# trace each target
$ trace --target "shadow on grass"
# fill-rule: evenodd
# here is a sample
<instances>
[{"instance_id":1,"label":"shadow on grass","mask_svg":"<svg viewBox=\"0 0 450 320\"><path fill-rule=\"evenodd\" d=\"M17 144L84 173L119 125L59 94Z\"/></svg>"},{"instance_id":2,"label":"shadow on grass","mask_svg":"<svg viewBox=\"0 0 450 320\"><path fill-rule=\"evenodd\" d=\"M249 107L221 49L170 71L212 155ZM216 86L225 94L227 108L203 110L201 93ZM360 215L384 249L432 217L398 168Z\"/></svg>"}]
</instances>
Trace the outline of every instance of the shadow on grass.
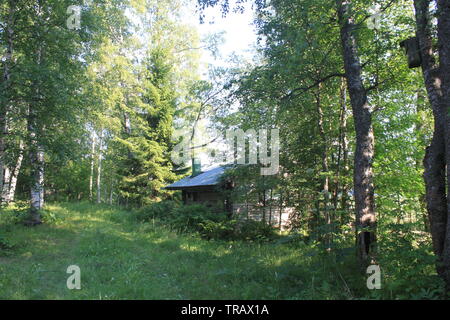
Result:
<instances>
[{"instance_id":1,"label":"shadow on grass","mask_svg":"<svg viewBox=\"0 0 450 320\"><path fill-rule=\"evenodd\" d=\"M315 265L321 261L306 254L298 248L269 244L232 243L216 241L207 241L191 235L177 235L159 226L127 222L127 212L114 209L108 206L93 206L89 204L66 204L49 207L54 216L50 223L30 228L18 225L9 226L5 234L14 245L13 254L0 261L0 298L5 299L224 299L305 299L348 298L353 293L346 293L343 283L331 275L329 266L322 267ZM81 270L81 290L68 290L66 284L69 275L66 271L69 265L78 265Z\"/></svg>"}]
</instances>

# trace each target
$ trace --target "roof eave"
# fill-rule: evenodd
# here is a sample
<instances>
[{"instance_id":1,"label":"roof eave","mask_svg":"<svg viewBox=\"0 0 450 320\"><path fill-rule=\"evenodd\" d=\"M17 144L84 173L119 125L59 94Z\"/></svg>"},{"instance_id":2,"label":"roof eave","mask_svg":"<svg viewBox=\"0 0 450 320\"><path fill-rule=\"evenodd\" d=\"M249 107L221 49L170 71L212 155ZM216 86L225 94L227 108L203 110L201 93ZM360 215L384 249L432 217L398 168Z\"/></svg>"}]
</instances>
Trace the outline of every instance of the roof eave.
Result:
<instances>
[{"instance_id":1,"label":"roof eave","mask_svg":"<svg viewBox=\"0 0 450 320\"><path fill-rule=\"evenodd\" d=\"M195 189L206 188L215 187L219 185L217 184L214 184L210 185L203 185L185 186L170 187L166 187L163 189L170 190L176 190L191 189Z\"/></svg>"}]
</instances>

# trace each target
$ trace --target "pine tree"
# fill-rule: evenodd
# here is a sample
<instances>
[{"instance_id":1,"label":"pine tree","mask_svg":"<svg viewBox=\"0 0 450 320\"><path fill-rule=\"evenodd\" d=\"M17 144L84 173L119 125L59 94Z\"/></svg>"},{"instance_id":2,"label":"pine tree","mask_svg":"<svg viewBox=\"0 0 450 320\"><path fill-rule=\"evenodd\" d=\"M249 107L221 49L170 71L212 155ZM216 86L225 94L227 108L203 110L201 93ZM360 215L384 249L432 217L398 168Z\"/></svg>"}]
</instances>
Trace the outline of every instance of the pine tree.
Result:
<instances>
[{"instance_id":1,"label":"pine tree","mask_svg":"<svg viewBox=\"0 0 450 320\"><path fill-rule=\"evenodd\" d=\"M147 66L142 75L144 84L143 92L139 106L139 110L135 110L131 120L134 124L132 132L125 132L125 138L121 140L128 149L128 156L123 159L123 164L119 173L122 177L120 188L122 196L127 199L129 204L142 205L151 201L159 200L166 193L162 188L176 177L171 171L172 167L170 158L172 127L173 116L176 106L176 97L171 80L171 67L168 63L167 55L163 50L158 48L151 51L147 59Z\"/></svg>"}]
</instances>

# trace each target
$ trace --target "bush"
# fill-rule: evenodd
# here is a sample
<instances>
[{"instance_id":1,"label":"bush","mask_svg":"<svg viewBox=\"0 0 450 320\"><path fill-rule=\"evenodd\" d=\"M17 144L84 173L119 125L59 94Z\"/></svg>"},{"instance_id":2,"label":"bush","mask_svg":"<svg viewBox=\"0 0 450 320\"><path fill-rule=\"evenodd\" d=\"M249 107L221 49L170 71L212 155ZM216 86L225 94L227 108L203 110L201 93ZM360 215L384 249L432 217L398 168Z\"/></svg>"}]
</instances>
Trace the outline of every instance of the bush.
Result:
<instances>
[{"instance_id":1,"label":"bush","mask_svg":"<svg viewBox=\"0 0 450 320\"><path fill-rule=\"evenodd\" d=\"M202 223L207 221L216 222L224 222L227 218L225 214L211 212L210 209L202 205L187 205L185 206L181 206L172 211L172 217L170 223L171 227L179 231L185 231L189 230L193 231L202 232L203 230Z\"/></svg>"},{"instance_id":2,"label":"bush","mask_svg":"<svg viewBox=\"0 0 450 320\"><path fill-rule=\"evenodd\" d=\"M27 207L20 206L13 206L15 207L5 208L1 208L0 211L0 225L6 226L7 225L11 225L23 223L23 222L28 216L29 212Z\"/></svg>"},{"instance_id":3,"label":"bush","mask_svg":"<svg viewBox=\"0 0 450 320\"><path fill-rule=\"evenodd\" d=\"M0 236L0 256L5 256L9 255L14 248L15 246L7 239L1 235Z\"/></svg>"},{"instance_id":4,"label":"bush","mask_svg":"<svg viewBox=\"0 0 450 320\"><path fill-rule=\"evenodd\" d=\"M444 284L441 278L437 274L435 268L436 258L433 253L431 236L427 233L421 232L414 232L413 225L401 224L380 225L379 232L380 241L378 241L379 253L379 263L382 267L382 272L384 281L382 284L384 289L379 292L370 292L376 298L401 299L439 299L444 297ZM390 292L388 296L384 295L385 292Z\"/></svg>"},{"instance_id":5,"label":"bush","mask_svg":"<svg viewBox=\"0 0 450 320\"><path fill-rule=\"evenodd\" d=\"M208 220L200 223L201 229L202 227L201 236L209 240L213 239L228 240L233 240L235 237L235 229L237 224L237 220L228 220L216 222L215 221Z\"/></svg>"},{"instance_id":6,"label":"bush","mask_svg":"<svg viewBox=\"0 0 450 320\"><path fill-rule=\"evenodd\" d=\"M178 206L174 201L164 201L141 208L133 213L135 219L140 222L148 222L154 219L158 220L172 229L180 233L185 232L198 232L202 237L207 239L226 240L263 241L267 241L272 239L276 236L273 227L265 223L251 220L241 221L229 219L226 213L221 213L213 212L206 206L199 204Z\"/></svg>"},{"instance_id":7,"label":"bush","mask_svg":"<svg viewBox=\"0 0 450 320\"><path fill-rule=\"evenodd\" d=\"M172 201L161 201L163 202L154 203L150 205L141 208L141 209L134 211L134 215L135 219L141 222L148 222L154 219L167 220L171 219L173 211L177 206L176 202Z\"/></svg>"},{"instance_id":8,"label":"bush","mask_svg":"<svg viewBox=\"0 0 450 320\"><path fill-rule=\"evenodd\" d=\"M240 221L237 225L235 232L235 240L259 241L266 241L273 240L276 236L276 234L273 227L263 221L247 220L243 221Z\"/></svg>"},{"instance_id":9,"label":"bush","mask_svg":"<svg viewBox=\"0 0 450 320\"><path fill-rule=\"evenodd\" d=\"M211 239L224 240L251 241L263 242L272 240L277 237L273 227L261 221L247 220L243 221L235 220L228 220L225 215L225 219L220 221L215 221L207 220L199 224L201 228L200 232L203 237L209 240Z\"/></svg>"},{"instance_id":10,"label":"bush","mask_svg":"<svg viewBox=\"0 0 450 320\"><path fill-rule=\"evenodd\" d=\"M43 223L48 224L59 225L64 224L64 217L61 216L59 212L43 209L41 212L41 216Z\"/></svg>"}]
</instances>

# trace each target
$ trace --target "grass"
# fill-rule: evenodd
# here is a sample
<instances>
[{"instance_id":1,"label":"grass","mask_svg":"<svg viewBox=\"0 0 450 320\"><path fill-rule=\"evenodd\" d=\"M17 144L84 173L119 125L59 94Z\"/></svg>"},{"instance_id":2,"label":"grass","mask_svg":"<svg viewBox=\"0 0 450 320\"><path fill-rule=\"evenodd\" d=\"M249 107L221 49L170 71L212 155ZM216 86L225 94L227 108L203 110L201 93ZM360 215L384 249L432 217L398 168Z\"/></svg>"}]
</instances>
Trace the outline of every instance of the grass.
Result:
<instances>
[{"instance_id":1,"label":"grass","mask_svg":"<svg viewBox=\"0 0 450 320\"><path fill-rule=\"evenodd\" d=\"M343 299L370 298L374 295L365 288L366 278L360 274L355 266L345 260L332 262L311 244L261 243L208 241L191 234L176 234L159 223L138 223L130 218L130 213L117 208L101 205L97 206L86 203L48 205L44 215L45 224L32 228L13 223L12 218L17 214L11 209L0 216L0 299L216 299L220 300L245 299ZM78 265L81 270L81 290L69 290L65 284L69 276L66 272L69 265Z\"/></svg>"},{"instance_id":2,"label":"grass","mask_svg":"<svg viewBox=\"0 0 450 320\"><path fill-rule=\"evenodd\" d=\"M58 204L48 206L45 217L46 223L34 228L3 222L0 228L0 236L5 244L0 251L0 299L304 299L351 298L352 294L347 289L331 294L332 280L324 281L324 270L312 264L314 255L298 248L287 245L207 241L193 235L178 235L157 224L137 224L128 219L129 212L115 208L82 203L78 204ZM70 275L66 271L69 265L78 265L81 269L81 290L68 290L65 281Z\"/></svg>"}]
</instances>

